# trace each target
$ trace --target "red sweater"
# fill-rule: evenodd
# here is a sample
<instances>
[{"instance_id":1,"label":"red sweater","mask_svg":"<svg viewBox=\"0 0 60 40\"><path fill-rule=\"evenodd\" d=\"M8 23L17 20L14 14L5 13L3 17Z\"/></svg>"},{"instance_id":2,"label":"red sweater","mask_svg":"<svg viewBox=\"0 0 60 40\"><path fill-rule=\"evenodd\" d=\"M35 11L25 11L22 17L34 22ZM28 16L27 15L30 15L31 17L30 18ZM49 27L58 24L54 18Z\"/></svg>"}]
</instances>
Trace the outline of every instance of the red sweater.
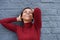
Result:
<instances>
[{"instance_id":1,"label":"red sweater","mask_svg":"<svg viewBox=\"0 0 60 40\"><path fill-rule=\"evenodd\" d=\"M0 23L6 28L16 33L18 37L18 40L40 40L40 38L41 34L40 36L41 32L42 23L41 18L41 10L39 8L35 8L34 11L34 23L30 22L28 23L24 23L24 26L22 27L11 23L13 22L17 22L17 18L15 17L11 18L7 18L0 20Z\"/></svg>"}]
</instances>

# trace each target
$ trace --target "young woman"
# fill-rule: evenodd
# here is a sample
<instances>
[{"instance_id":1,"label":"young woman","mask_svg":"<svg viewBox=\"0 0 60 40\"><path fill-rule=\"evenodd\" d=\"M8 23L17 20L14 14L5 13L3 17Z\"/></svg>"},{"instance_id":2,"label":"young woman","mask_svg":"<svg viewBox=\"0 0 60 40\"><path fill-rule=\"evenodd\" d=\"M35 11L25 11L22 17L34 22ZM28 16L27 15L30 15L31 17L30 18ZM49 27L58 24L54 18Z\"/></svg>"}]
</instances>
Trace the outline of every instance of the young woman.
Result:
<instances>
[{"instance_id":1,"label":"young woman","mask_svg":"<svg viewBox=\"0 0 60 40\"><path fill-rule=\"evenodd\" d=\"M18 37L18 40L40 40L40 38L41 34L40 36L41 32L42 23L41 18L41 10L38 8L31 9L30 7L26 7L26 9L25 7L21 13L22 14L18 16L20 17L17 17L7 18L0 20L0 24L1 24L6 28L16 33ZM22 27L11 23L13 22L17 22L18 21L22 21L24 24ZM34 20L34 23L31 22Z\"/></svg>"}]
</instances>

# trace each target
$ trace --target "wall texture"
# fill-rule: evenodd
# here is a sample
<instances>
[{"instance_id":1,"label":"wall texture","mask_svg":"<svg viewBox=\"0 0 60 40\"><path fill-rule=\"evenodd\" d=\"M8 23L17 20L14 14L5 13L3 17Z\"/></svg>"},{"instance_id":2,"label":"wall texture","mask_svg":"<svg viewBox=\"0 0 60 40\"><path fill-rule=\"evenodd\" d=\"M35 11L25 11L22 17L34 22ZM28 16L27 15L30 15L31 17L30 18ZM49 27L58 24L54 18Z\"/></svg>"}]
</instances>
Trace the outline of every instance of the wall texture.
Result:
<instances>
[{"instance_id":1,"label":"wall texture","mask_svg":"<svg viewBox=\"0 0 60 40\"><path fill-rule=\"evenodd\" d=\"M42 11L42 25L41 36L41 40L60 40L60 0L0 0L0 19L8 17L12 17L16 16L21 12L23 8L27 7L36 8L34 7L39 7ZM0 40L18 40L18 39L16 34L10 31L5 28L0 24Z\"/></svg>"}]
</instances>

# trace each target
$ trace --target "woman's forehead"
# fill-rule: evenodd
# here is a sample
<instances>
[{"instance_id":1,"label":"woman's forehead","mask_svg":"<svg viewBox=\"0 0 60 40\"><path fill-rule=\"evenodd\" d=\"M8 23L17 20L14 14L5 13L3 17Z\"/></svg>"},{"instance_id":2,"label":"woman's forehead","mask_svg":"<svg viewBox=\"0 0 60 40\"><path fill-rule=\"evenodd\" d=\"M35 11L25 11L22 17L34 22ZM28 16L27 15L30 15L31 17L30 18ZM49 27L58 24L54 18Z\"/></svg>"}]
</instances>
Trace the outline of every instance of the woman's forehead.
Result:
<instances>
[{"instance_id":1,"label":"woman's forehead","mask_svg":"<svg viewBox=\"0 0 60 40\"><path fill-rule=\"evenodd\" d=\"M33 11L30 9L26 9L23 11Z\"/></svg>"}]
</instances>

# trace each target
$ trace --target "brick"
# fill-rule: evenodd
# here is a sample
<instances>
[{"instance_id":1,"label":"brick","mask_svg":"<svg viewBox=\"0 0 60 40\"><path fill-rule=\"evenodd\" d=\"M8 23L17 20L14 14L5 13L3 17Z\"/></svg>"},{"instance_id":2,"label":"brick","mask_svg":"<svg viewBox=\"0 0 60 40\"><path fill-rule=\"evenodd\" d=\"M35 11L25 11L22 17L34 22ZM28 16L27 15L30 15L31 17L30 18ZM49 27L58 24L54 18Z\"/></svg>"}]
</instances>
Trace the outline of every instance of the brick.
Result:
<instances>
[{"instance_id":1,"label":"brick","mask_svg":"<svg viewBox=\"0 0 60 40\"><path fill-rule=\"evenodd\" d=\"M55 27L57 28L52 28L52 33L56 34L60 34L60 28Z\"/></svg>"},{"instance_id":2,"label":"brick","mask_svg":"<svg viewBox=\"0 0 60 40\"><path fill-rule=\"evenodd\" d=\"M50 28L50 26L49 22L42 22L42 27L45 28Z\"/></svg>"},{"instance_id":3,"label":"brick","mask_svg":"<svg viewBox=\"0 0 60 40\"><path fill-rule=\"evenodd\" d=\"M54 2L56 0L41 0L41 2L49 2L47 3L51 2Z\"/></svg>"},{"instance_id":4,"label":"brick","mask_svg":"<svg viewBox=\"0 0 60 40\"><path fill-rule=\"evenodd\" d=\"M49 21L47 22L42 22L42 27L45 28L54 28L58 27L58 26L57 22L53 21Z\"/></svg>"},{"instance_id":5,"label":"brick","mask_svg":"<svg viewBox=\"0 0 60 40\"><path fill-rule=\"evenodd\" d=\"M59 17L60 15L60 11L59 9L57 14L58 14Z\"/></svg>"},{"instance_id":6,"label":"brick","mask_svg":"<svg viewBox=\"0 0 60 40\"><path fill-rule=\"evenodd\" d=\"M57 10L55 9L46 9L42 11L42 15L45 16L57 16Z\"/></svg>"},{"instance_id":7,"label":"brick","mask_svg":"<svg viewBox=\"0 0 60 40\"><path fill-rule=\"evenodd\" d=\"M55 9L56 7L57 6L53 3L43 3L37 2L39 3L33 3L32 6L35 7L39 7L43 10L42 11L45 9Z\"/></svg>"},{"instance_id":8,"label":"brick","mask_svg":"<svg viewBox=\"0 0 60 40\"><path fill-rule=\"evenodd\" d=\"M59 3L60 1L60 0L55 0L53 1Z\"/></svg>"},{"instance_id":9,"label":"brick","mask_svg":"<svg viewBox=\"0 0 60 40\"><path fill-rule=\"evenodd\" d=\"M42 21L47 21L45 22L52 21L56 21L54 22L59 21L60 21L60 16L56 15L58 16L49 16L45 15L47 16L42 16Z\"/></svg>"},{"instance_id":10,"label":"brick","mask_svg":"<svg viewBox=\"0 0 60 40\"><path fill-rule=\"evenodd\" d=\"M3 10L1 11L2 15L3 18L7 17L11 17L18 16L20 13L20 9L19 11L17 10Z\"/></svg>"},{"instance_id":11,"label":"brick","mask_svg":"<svg viewBox=\"0 0 60 40\"><path fill-rule=\"evenodd\" d=\"M54 3L55 7L55 9L60 10L60 5L57 1L57 3Z\"/></svg>"},{"instance_id":12,"label":"brick","mask_svg":"<svg viewBox=\"0 0 60 40\"><path fill-rule=\"evenodd\" d=\"M41 34L41 40L57 40L56 34Z\"/></svg>"},{"instance_id":13,"label":"brick","mask_svg":"<svg viewBox=\"0 0 60 40\"><path fill-rule=\"evenodd\" d=\"M48 16L43 16L42 14L42 21L44 22L48 22L50 20Z\"/></svg>"},{"instance_id":14,"label":"brick","mask_svg":"<svg viewBox=\"0 0 60 40\"><path fill-rule=\"evenodd\" d=\"M54 2L60 2L60 0L41 0L41 2L49 2L47 3Z\"/></svg>"},{"instance_id":15,"label":"brick","mask_svg":"<svg viewBox=\"0 0 60 40\"><path fill-rule=\"evenodd\" d=\"M60 22L57 22L57 25L59 29L60 27Z\"/></svg>"},{"instance_id":16,"label":"brick","mask_svg":"<svg viewBox=\"0 0 60 40\"><path fill-rule=\"evenodd\" d=\"M56 21L54 22L60 21L60 16L48 16L51 22L52 21Z\"/></svg>"},{"instance_id":17,"label":"brick","mask_svg":"<svg viewBox=\"0 0 60 40\"><path fill-rule=\"evenodd\" d=\"M0 40L17 40L17 37L15 33L0 33Z\"/></svg>"},{"instance_id":18,"label":"brick","mask_svg":"<svg viewBox=\"0 0 60 40\"><path fill-rule=\"evenodd\" d=\"M57 36L58 40L60 40L60 34L57 34Z\"/></svg>"},{"instance_id":19,"label":"brick","mask_svg":"<svg viewBox=\"0 0 60 40\"><path fill-rule=\"evenodd\" d=\"M32 3L41 2L40 0L39 0L10 0L10 2L21 2L25 3L28 2L26 3L34 2Z\"/></svg>"},{"instance_id":20,"label":"brick","mask_svg":"<svg viewBox=\"0 0 60 40\"><path fill-rule=\"evenodd\" d=\"M42 34L46 34L51 33L51 28L42 28L41 31Z\"/></svg>"},{"instance_id":21,"label":"brick","mask_svg":"<svg viewBox=\"0 0 60 40\"><path fill-rule=\"evenodd\" d=\"M49 26L52 28L57 28L57 22L51 21L49 21Z\"/></svg>"},{"instance_id":22,"label":"brick","mask_svg":"<svg viewBox=\"0 0 60 40\"><path fill-rule=\"evenodd\" d=\"M0 24L0 33L7 32L11 32L8 30Z\"/></svg>"}]
</instances>

